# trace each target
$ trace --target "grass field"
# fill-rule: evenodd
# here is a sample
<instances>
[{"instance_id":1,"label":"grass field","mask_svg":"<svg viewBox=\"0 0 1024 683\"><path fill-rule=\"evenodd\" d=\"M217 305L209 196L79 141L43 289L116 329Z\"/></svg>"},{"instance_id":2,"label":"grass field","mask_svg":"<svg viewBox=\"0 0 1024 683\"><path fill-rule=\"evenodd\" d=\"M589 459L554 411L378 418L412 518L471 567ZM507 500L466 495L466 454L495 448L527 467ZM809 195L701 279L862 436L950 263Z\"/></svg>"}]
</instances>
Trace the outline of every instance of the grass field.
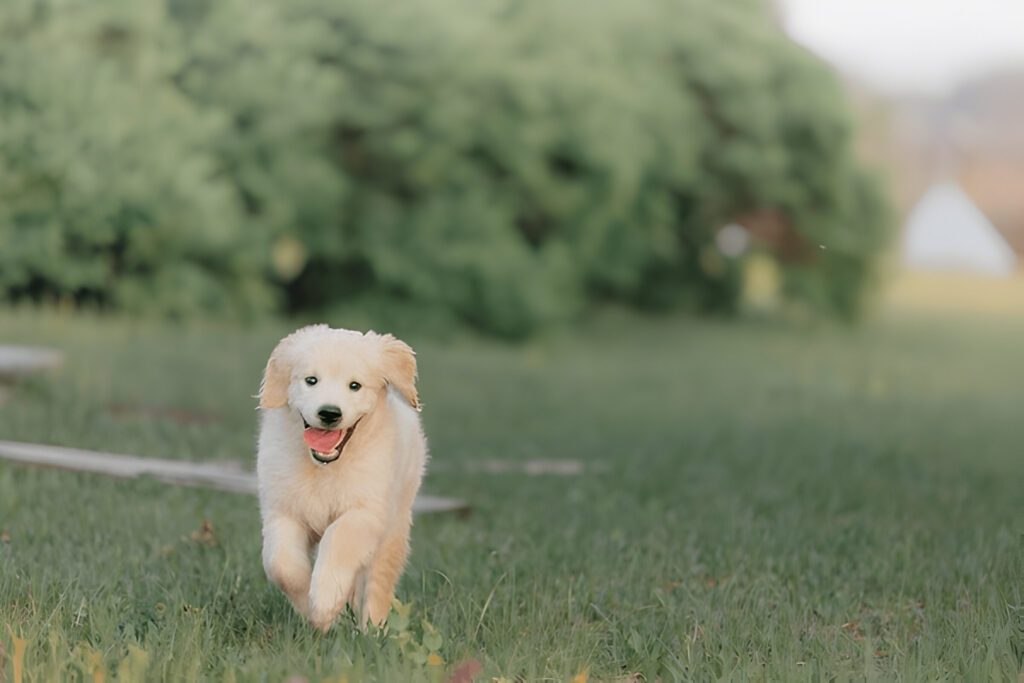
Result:
<instances>
[{"instance_id":1,"label":"grass field","mask_svg":"<svg viewBox=\"0 0 1024 683\"><path fill-rule=\"evenodd\" d=\"M484 667L477 680L609 679L818 681L823 680L1018 680L1024 659L1024 319L1004 316L903 315L856 329L790 327L768 322L658 321L611 316L578 333L515 348L471 339L408 339L419 349L424 417L434 453L426 491L467 498L476 509L469 518L422 517L414 529L412 561L398 591L409 617L396 618L390 634L362 635L347 621L326 636L311 633L262 575L256 500L236 495L0 464L0 681L22 666L26 680L93 680L97 670L127 678L281 681L295 674L310 679L446 680L461 661L476 660ZM68 352L64 371L25 384L0 411L0 437L173 458L252 458L256 418L252 398L265 357L285 327L157 326L77 316L9 312L0 314L0 340L54 345ZM506 464L544 458L580 460L585 468L578 476L490 472L479 463L498 459Z\"/></svg>"}]
</instances>

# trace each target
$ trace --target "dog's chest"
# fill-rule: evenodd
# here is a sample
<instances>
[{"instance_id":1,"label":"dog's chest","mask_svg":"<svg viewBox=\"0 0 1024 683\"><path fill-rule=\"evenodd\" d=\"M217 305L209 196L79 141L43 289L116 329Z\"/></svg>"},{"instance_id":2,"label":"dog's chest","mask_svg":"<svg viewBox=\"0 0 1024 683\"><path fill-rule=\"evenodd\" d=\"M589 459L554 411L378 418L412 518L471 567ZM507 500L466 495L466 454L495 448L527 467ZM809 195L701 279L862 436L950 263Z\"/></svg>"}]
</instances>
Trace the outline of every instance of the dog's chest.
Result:
<instances>
[{"instance_id":1,"label":"dog's chest","mask_svg":"<svg viewBox=\"0 0 1024 683\"><path fill-rule=\"evenodd\" d=\"M359 490L339 472L314 472L310 475L305 476L293 487L288 503L294 517L302 521L316 535L322 535L328 526L359 503ZM333 465L322 466L327 469Z\"/></svg>"}]
</instances>

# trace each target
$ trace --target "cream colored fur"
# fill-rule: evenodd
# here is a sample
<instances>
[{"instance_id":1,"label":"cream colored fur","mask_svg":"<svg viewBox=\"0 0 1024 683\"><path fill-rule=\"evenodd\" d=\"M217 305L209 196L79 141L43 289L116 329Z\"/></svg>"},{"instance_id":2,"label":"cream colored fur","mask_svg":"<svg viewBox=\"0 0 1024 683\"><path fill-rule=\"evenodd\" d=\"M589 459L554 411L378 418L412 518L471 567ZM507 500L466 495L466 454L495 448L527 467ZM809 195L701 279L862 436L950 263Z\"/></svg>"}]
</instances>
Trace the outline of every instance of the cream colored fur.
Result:
<instances>
[{"instance_id":1,"label":"cream colored fur","mask_svg":"<svg viewBox=\"0 0 1024 683\"><path fill-rule=\"evenodd\" d=\"M366 334L319 325L302 328L279 342L268 362L260 392L261 421L257 469L263 532L263 562L267 575L316 628L326 631L346 605L350 603L363 622L384 623L408 555L413 503L427 462L427 447L420 423L414 352L391 335ZM314 462L303 439L303 419L315 426L317 408L326 403L342 408L341 429L358 425L336 461L325 465ZM353 380L363 386L355 392L349 388ZM319 381L310 387L304 379L313 376Z\"/></svg>"}]
</instances>

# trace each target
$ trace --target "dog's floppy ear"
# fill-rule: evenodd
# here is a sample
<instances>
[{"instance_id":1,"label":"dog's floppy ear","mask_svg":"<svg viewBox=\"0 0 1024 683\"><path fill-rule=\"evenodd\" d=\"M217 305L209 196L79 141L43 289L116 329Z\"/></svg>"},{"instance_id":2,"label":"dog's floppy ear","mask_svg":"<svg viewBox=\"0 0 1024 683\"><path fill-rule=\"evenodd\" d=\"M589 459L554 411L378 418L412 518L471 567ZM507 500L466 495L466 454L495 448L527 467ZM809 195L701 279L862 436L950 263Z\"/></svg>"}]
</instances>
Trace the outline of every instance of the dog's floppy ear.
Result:
<instances>
[{"instance_id":1,"label":"dog's floppy ear","mask_svg":"<svg viewBox=\"0 0 1024 683\"><path fill-rule=\"evenodd\" d=\"M311 330L326 328L326 325L313 325L301 328L282 339L272 352L265 369L258 396L260 409L271 409L283 407L287 402L291 371L291 351L300 335Z\"/></svg>"},{"instance_id":2,"label":"dog's floppy ear","mask_svg":"<svg viewBox=\"0 0 1024 683\"><path fill-rule=\"evenodd\" d=\"M385 381L390 385L396 388L414 409L419 410L420 406L416 385L417 373L417 365L415 353L409 345L389 334L377 335L382 346L382 368Z\"/></svg>"},{"instance_id":3,"label":"dog's floppy ear","mask_svg":"<svg viewBox=\"0 0 1024 683\"><path fill-rule=\"evenodd\" d=\"M283 407L287 401L288 386L290 379L290 369L280 356L275 349L266 366L258 395L259 399L259 408L264 409L271 409Z\"/></svg>"}]
</instances>

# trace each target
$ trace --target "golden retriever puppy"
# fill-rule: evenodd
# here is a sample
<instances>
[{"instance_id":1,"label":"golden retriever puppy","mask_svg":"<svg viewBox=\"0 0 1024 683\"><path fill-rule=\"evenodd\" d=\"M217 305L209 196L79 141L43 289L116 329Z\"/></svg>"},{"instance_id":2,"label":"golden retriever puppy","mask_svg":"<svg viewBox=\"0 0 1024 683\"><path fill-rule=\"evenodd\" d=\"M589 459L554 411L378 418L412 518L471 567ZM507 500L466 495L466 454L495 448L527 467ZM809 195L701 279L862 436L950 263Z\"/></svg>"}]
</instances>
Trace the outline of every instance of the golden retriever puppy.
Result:
<instances>
[{"instance_id":1,"label":"golden retriever puppy","mask_svg":"<svg viewBox=\"0 0 1024 683\"><path fill-rule=\"evenodd\" d=\"M393 336L358 332L316 325L301 328L278 343L267 364L259 395L261 414L257 470L263 533L263 561L266 574L316 628L326 631L348 603L366 624L367 620L379 625L385 621L408 554L413 502L419 489L428 455L420 420L416 383L417 367L413 349Z\"/></svg>"}]
</instances>

